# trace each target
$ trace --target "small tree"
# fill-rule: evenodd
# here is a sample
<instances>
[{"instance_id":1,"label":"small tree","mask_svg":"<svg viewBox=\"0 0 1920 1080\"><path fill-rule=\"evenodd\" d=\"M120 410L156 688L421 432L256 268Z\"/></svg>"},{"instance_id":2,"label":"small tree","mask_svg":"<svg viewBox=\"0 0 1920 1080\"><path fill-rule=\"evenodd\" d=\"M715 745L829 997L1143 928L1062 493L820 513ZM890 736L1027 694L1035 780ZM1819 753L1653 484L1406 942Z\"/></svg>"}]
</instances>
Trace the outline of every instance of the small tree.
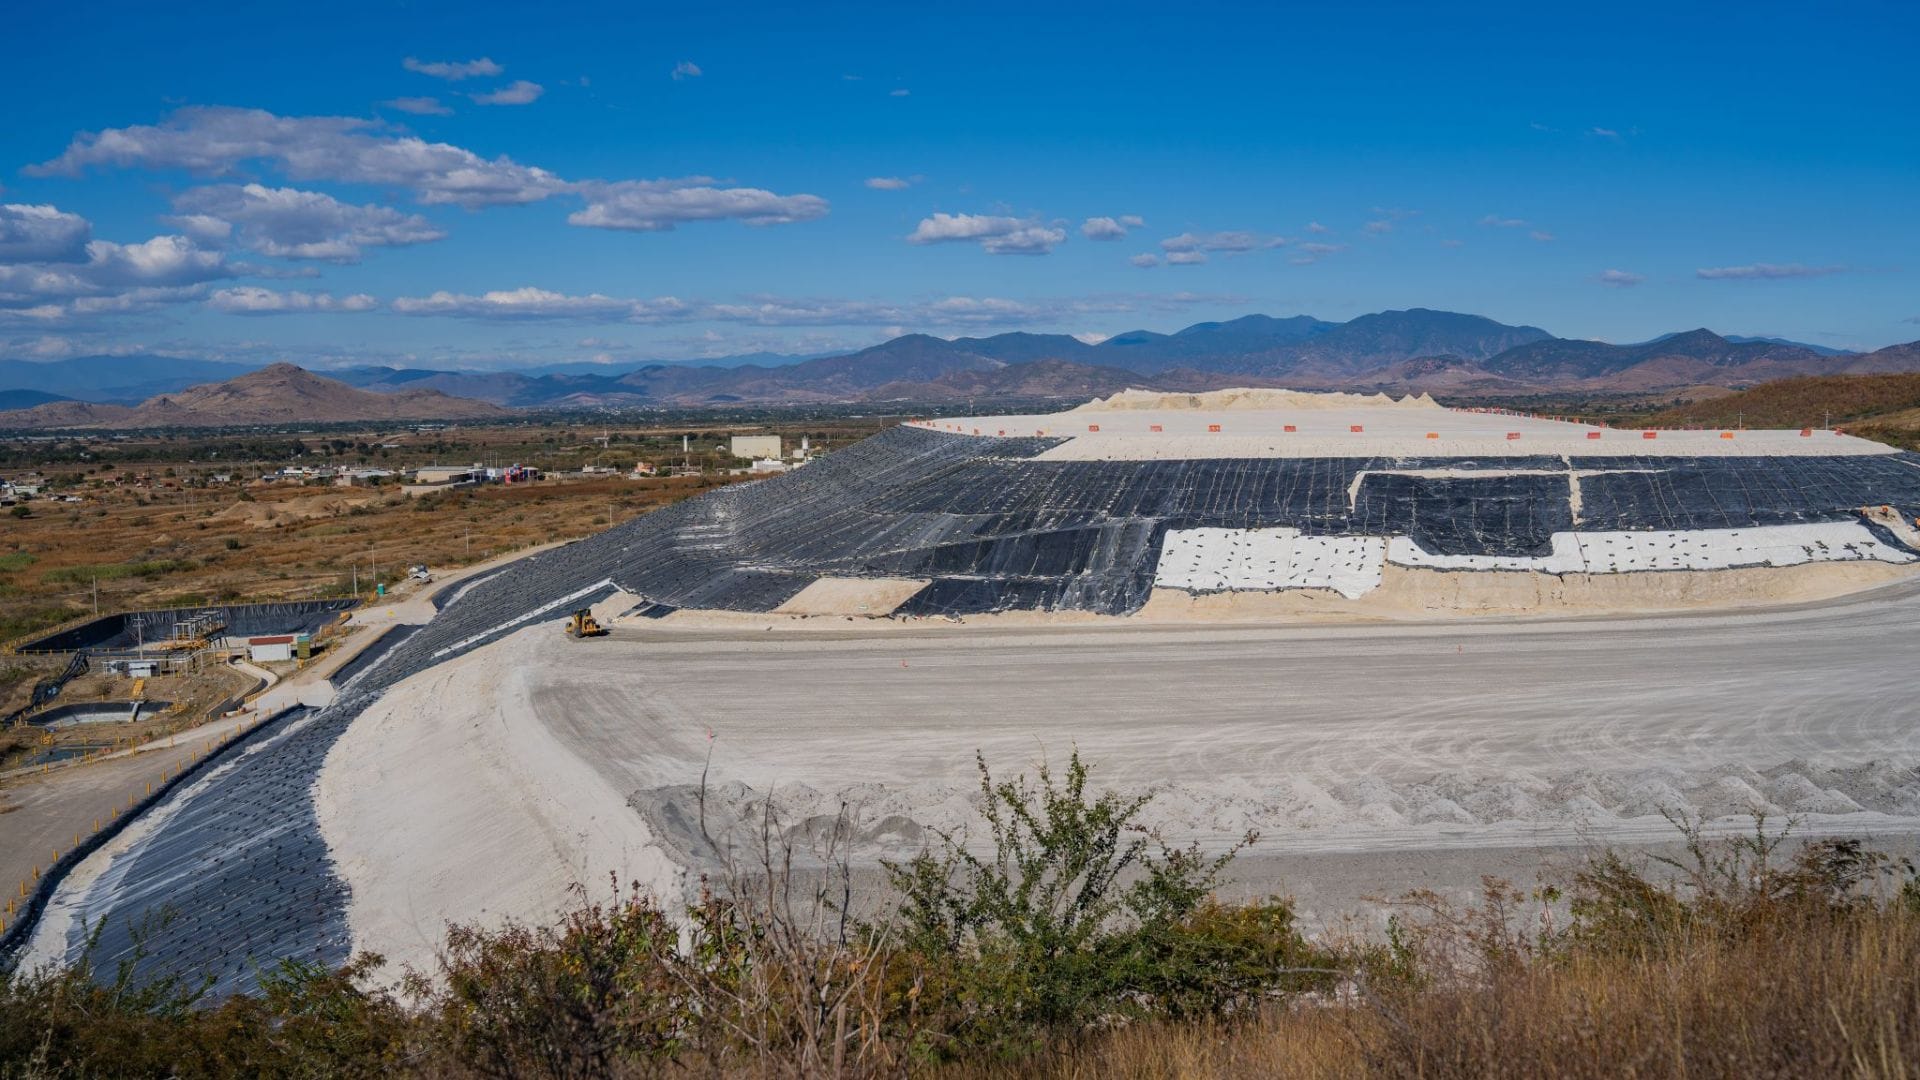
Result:
<instances>
[{"instance_id":1,"label":"small tree","mask_svg":"<svg viewBox=\"0 0 1920 1080\"><path fill-rule=\"evenodd\" d=\"M947 975L949 996L971 1014L971 1023L950 1026L960 1039L1018 1051L1050 1037L1072 1039L1095 1025L1131 1017L1231 1014L1278 990L1324 984L1336 974L1324 955L1299 935L1290 902L1279 898L1230 909L1212 899L1213 887L1228 864L1258 837L1251 831L1221 855L1206 856L1196 844L1175 850L1137 820L1152 796L1088 795L1088 767L1075 750L1059 781L1043 763L1035 786L1022 777L996 783L978 754L982 811L993 843L990 854L970 852L963 837L940 832L941 850L884 866L900 898L898 931L905 946Z\"/></svg>"}]
</instances>

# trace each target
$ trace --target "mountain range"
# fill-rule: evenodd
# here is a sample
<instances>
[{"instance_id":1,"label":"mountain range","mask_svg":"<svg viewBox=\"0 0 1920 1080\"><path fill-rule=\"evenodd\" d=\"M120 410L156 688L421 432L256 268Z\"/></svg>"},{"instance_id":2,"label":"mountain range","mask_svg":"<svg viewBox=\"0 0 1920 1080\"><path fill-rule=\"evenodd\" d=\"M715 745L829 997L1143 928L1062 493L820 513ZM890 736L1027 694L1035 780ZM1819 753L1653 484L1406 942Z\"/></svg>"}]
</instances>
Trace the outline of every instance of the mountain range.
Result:
<instances>
[{"instance_id":1,"label":"mountain range","mask_svg":"<svg viewBox=\"0 0 1920 1080\"><path fill-rule=\"evenodd\" d=\"M353 386L386 395L431 392L512 407L548 409L765 403L896 402L1025 397L1082 398L1132 386L1168 390L1201 390L1236 385L1477 395L1527 395L1553 392L1646 393L1705 386L1740 388L1788 376L1920 371L1920 342L1861 355L1772 338L1727 337L1699 328L1627 345L1556 337L1539 327L1509 325L1475 315L1416 308L1368 314L1346 322L1260 315L1196 324L1171 334L1137 329L1091 344L1071 336L1020 332L949 339L912 333L857 352L806 358L773 355L710 363L652 363L625 370L575 363L514 371L480 372L370 366L328 372ZM51 364L0 360L0 392L11 387L119 405L247 370L236 365L148 356L83 358Z\"/></svg>"}]
</instances>

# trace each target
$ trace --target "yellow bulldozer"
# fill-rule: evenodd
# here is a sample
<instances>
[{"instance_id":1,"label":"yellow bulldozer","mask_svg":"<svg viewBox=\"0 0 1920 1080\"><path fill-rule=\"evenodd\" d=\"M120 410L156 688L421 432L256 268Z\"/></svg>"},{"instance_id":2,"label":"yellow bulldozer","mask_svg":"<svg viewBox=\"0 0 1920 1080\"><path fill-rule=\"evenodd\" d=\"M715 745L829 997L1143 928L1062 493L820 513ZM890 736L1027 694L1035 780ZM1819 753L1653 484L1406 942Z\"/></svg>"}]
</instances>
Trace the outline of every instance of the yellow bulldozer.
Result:
<instances>
[{"instance_id":1,"label":"yellow bulldozer","mask_svg":"<svg viewBox=\"0 0 1920 1080\"><path fill-rule=\"evenodd\" d=\"M565 630L568 637L578 639L604 636L609 632L597 620L587 607L575 611L568 617Z\"/></svg>"}]
</instances>

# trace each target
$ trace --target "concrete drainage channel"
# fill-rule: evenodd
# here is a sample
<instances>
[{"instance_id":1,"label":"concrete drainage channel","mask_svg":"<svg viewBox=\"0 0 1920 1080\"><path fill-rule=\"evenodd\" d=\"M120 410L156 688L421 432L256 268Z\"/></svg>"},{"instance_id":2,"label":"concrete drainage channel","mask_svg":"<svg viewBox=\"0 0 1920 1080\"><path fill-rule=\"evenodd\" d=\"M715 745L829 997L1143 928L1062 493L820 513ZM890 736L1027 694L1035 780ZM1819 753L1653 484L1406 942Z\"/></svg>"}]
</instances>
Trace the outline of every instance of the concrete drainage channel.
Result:
<instances>
[{"instance_id":1,"label":"concrete drainage channel","mask_svg":"<svg viewBox=\"0 0 1920 1080\"><path fill-rule=\"evenodd\" d=\"M184 785L195 782L239 752L242 748L306 711L304 707L296 706L236 732L212 751L164 783L58 859L41 878L19 909L18 917L0 933L0 967L12 964L35 930L47 904L75 867L123 832L126 827L168 798Z\"/></svg>"}]
</instances>

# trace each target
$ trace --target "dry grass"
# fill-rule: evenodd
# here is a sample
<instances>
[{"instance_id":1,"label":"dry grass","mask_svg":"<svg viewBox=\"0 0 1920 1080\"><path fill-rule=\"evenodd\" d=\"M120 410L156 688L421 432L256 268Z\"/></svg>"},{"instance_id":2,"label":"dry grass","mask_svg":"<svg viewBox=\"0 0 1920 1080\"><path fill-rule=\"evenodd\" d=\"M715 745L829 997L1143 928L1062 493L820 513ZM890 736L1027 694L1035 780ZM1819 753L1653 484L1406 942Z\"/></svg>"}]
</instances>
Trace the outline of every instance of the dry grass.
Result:
<instances>
[{"instance_id":1,"label":"dry grass","mask_svg":"<svg viewBox=\"0 0 1920 1080\"><path fill-rule=\"evenodd\" d=\"M104 488L86 493L83 504L35 503L32 517L8 521L0 557L0 640L9 640L93 610L96 583L100 610L346 595L356 578L364 593L376 578L392 583L409 565L458 566L518 548L591 534L607 527L609 512L616 522L718 486L725 477L548 481L523 486L482 488L411 499L394 489L358 489L281 484L193 489Z\"/></svg>"},{"instance_id":2,"label":"dry grass","mask_svg":"<svg viewBox=\"0 0 1920 1080\"><path fill-rule=\"evenodd\" d=\"M1737 394L1691 403L1656 413L1647 421L1650 426L1665 427L1732 426L1739 423L1752 428L1787 428L1840 426L1860 435L1912 448L1920 437L1920 373L1897 374L1814 376L1777 380Z\"/></svg>"},{"instance_id":3,"label":"dry grass","mask_svg":"<svg viewBox=\"0 0 1920 1080\"><path fill-rule=\"evenodd\" d=\"M1809 925L1778 937L1746 942L1700 940L1654 957L1589 954L1491 975L1477 985L1425 987L1342 1004L1275 1009L1246 1024L1151 1025L1119 1032L1041 1068L969 1068L953 1074L978 1077L1141 1078L1261 1076L1315 1078L1378 1076L1432 1077L1903 1077L1913 1075L1920 1052L1920 920L1894 917Z\"/></svg>"}]
</instances>

